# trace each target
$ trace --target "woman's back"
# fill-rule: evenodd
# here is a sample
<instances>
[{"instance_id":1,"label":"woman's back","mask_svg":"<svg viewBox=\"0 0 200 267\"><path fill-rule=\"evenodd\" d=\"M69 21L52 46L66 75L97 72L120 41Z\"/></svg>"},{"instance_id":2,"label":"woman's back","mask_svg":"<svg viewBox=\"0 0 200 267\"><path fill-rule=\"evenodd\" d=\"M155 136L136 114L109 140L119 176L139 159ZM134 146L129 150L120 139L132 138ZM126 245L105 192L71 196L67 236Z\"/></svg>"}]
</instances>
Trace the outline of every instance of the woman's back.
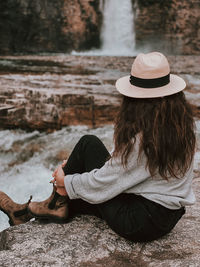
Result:
<instances>
[{"instance_id":1,"label":"woman's back","mask_svg":"<svg viewBox=\"0 0 200 267\"><path fill-rule=\"evenodd\" d=\"M189 170L192 163L195 151L195 146L196 140L194 130L194 122L192 109L190 105L186 100L183 91L172 95L156 98L139 99L123 96L123 101L116 121L114 137L115 143L115 148L113 156L121 156L121 161L124 167L127 163L130 152L133 150L135 138L139 133L140 140L138 159L144 151L147 159L146 165L152 177L158 172L163 179L167 179L171 177L178 178L184 177L185 173Z\"/></svg>"}]
</instances>

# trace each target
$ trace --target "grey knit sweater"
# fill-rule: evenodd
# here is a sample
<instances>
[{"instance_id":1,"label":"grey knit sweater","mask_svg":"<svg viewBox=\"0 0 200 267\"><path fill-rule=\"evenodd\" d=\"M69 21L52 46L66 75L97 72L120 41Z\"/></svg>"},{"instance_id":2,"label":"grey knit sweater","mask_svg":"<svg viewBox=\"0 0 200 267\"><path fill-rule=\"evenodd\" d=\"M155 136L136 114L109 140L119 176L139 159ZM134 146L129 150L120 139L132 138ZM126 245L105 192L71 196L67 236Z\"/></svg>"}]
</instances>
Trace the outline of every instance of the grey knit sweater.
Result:
<instances>
[{"instance_id":1,"label":"grey knit sweater","mask_svg":"<svg viewBox=\"0 0 200 267\"><path fill-rule=\"evenodd\" d=\"M146 164L146 157L144 153L138 162L138 158L139 142L137 138L134 148L128 160L128 164L125 170L121 164L120 158L113 159L106 162L102 168L93 170L82 174L66 175L64 181L66 190L70 199L76 199L80 198L90 203L95 204L107 201L121 193L132 193L137 194L162 205L170 209L177 209L183 206L195 204L195 197L192 189L193 169L193 164L183 178L170 178L168 181L164 179L158 174L152 178L147 168L145 168Z\"/></svg>"}]
</instances>

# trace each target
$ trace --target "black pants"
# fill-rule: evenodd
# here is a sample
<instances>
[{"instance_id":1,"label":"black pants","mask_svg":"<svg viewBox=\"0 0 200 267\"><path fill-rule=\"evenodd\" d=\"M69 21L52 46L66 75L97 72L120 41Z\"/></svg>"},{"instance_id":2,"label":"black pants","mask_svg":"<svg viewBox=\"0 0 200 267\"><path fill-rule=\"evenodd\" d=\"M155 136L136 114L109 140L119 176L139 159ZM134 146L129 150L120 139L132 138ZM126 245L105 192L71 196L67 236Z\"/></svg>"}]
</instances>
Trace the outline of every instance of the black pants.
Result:
<instances>
[{"instance_id":1,"label":"black pants","mask_svg":"<svg viewBox=\"0 0 200 267\"><path fill-rule=\"evenodd\" d=\"M78 214L89 214L97 216L106 221L110 228L120 235L130 240L141 242L150 241L158 238L170 232L185 212L184 208L173 210L168 209L139 195L122 193L114 198L101 204L91 204L81 199L73 200L69 201L69 208L70 218ZM90 135L85 135L79 140L71 154L64 168L63 168L65 175L70 174L88 172L96 168L101 168L110 156L104 145L96 136Z\"/></svg>"}]
</instances>

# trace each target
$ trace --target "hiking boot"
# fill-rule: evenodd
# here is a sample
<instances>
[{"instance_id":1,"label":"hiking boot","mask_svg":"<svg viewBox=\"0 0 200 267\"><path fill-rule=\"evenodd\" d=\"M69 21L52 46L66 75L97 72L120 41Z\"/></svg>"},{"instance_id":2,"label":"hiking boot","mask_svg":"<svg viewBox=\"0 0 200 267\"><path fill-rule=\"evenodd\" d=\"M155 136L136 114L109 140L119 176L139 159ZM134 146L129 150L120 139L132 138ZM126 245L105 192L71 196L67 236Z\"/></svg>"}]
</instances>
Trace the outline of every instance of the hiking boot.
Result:
<instances>
[{"instance_id":1,"label":"hiking boot","mask_svg":"<svg viewBox=\"0 0 200 267\"><path fill-rule=\"evenodd\" d=\"M28 206L32 198L32 195L30 198L28 202L24 204L19 204L14 202L8 195L1 191L0 192L0 210L4 212L9 218L9 222L10 226L22 224L28 222L33 216L29 213L28 208Z\"/></svg>"},{"instance_id":2,"label":"hiking boot","mask_svg":"<svg viewBox=\"0 0 200 267\"><path fill-rule=\"evenodd\" d=\"M28 207L28 208L30 212L35 218L42 219L46 219L51 221L63 223L67 221L68 215L68 206L67 201L68 203L68 197L59 195L56 191L55 187L54 185L53 190L53 191L49 198L43 201L39 202L31 202Z\"/></svg>"}]
</instances>

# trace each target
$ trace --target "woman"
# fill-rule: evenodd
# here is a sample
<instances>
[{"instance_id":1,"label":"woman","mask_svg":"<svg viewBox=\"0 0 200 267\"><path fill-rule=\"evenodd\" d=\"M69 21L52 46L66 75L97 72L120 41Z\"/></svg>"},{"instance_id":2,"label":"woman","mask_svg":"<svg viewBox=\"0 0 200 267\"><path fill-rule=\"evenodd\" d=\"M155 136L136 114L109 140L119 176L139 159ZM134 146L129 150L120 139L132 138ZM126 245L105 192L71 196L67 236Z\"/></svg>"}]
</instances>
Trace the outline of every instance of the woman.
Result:
<instances>
[{"instance_id":1,"label":"woman","mask_svg":"<svg viewBox=\"0 0 200 267\"><path fill-rule=\"evenodd\" d=\"M155 52L147 54L139 54L132 65L131 76L122 77L116 83L116 87L123 97L121 106L115 123L114 136L114 149L112 154L110 155L103 144L97 137L88 135L82 137L73 150L67 162L65 161L53 173L54 190L50 198L42 202L32 202L27 204L29 213L35 218L49 218L64 221L79 213L96 215L106 221L109 226L118 234L130 240L141 242L154 240L170 232L185 212L185 206L194 204L195 200L192 188L193 168L193 159L195 151L195 140L193 114L190 106L187 102L182 91L186 85L183 79L170 73L168 61L162 53Z\"/></svg>"}]
</instances>

